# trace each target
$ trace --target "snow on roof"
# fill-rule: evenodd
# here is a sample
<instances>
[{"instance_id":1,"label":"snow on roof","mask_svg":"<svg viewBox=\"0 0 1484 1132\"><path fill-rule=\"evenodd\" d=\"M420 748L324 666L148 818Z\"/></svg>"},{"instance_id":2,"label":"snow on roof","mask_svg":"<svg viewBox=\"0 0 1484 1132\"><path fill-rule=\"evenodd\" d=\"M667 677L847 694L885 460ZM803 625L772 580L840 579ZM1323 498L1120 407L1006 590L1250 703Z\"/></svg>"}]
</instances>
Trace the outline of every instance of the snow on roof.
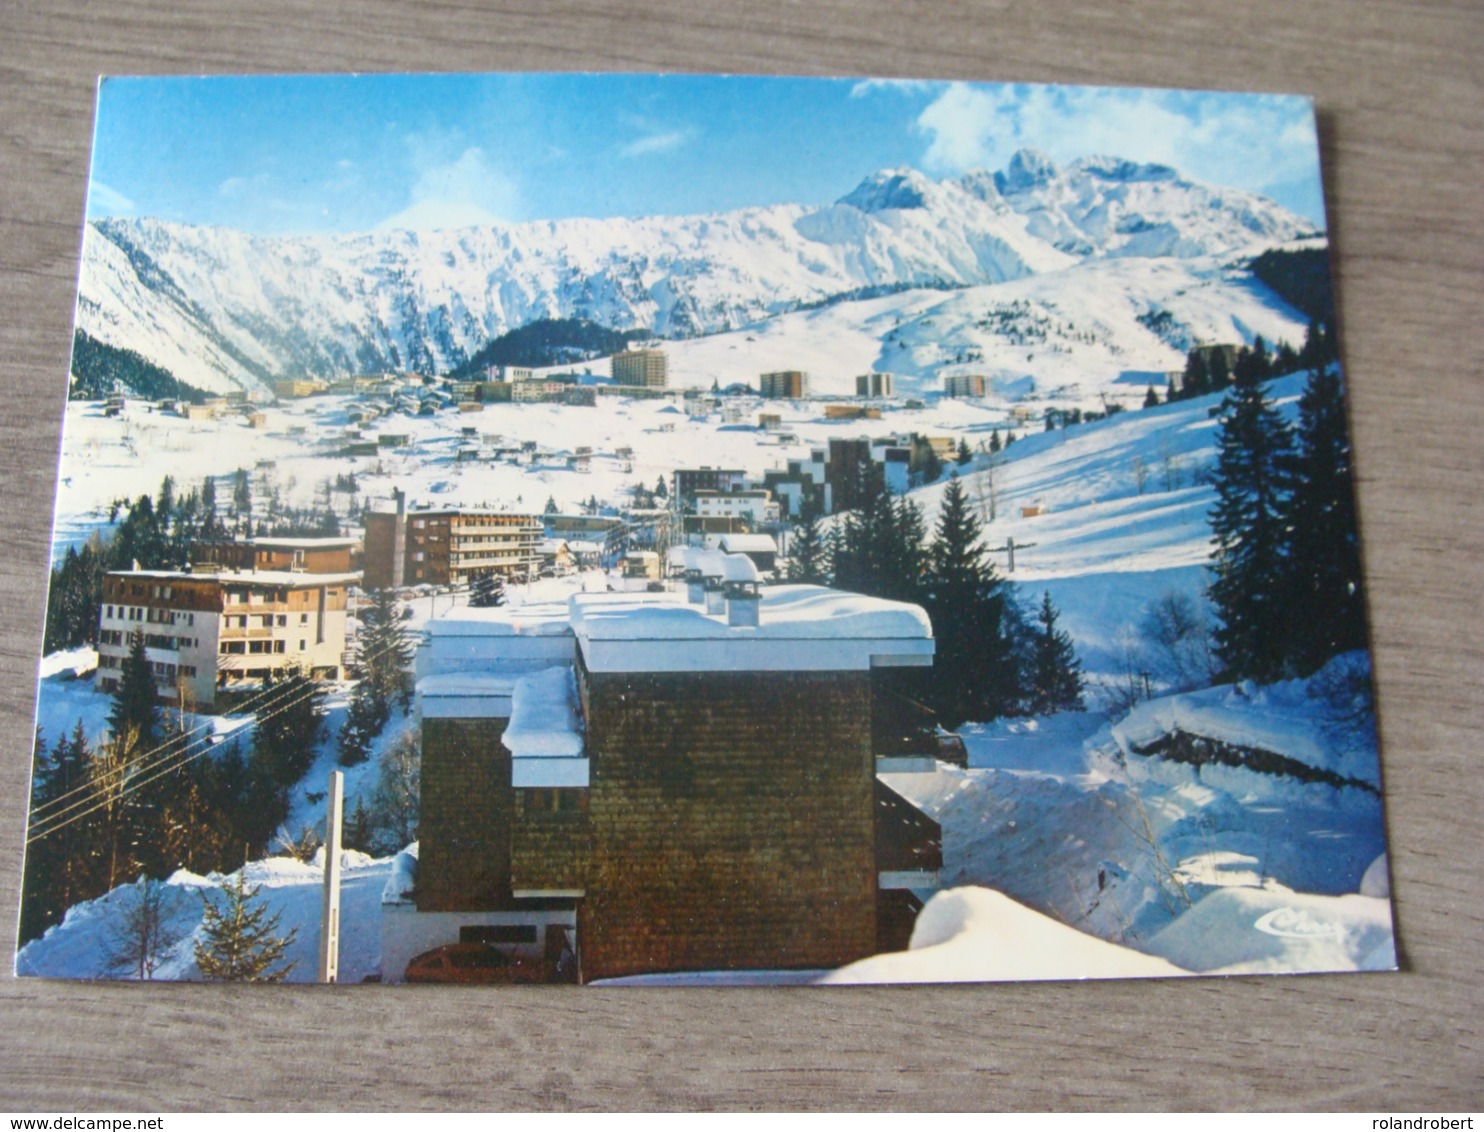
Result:
<instances>
[{"instance_id":1,"label":"snow on roof","mask_svg":"<svg viewBox=\"0 0 1484 1132\"><path fill-rule=\"evenodd\" d=\"M563 602L543 602L514 607L504 606L483 608L458 607L426 623L425 632L434 637L457 636L570 636L572 632L567 604Z\"/></svg>"},{"instance_id":2,"label":"snow on roof","mask_svg":"<svg viewBox=\"0 0 1484 1132\"><path fill-rule=\"evenodd\" d=\"M330 584L346 584L359 582L363 576L359 573L315 573L276 571L213 571L200 573L177 571L132 570L128 571L110 571L108 576L173 581L213 581L223 584L236 584L309 587Z\"/></svg>"},{"instance_id":3,"label":"snow on roof","mask_svg":"<svg viewBox=\"0 0 1484 1132\"><path fill-rule=\"evenodd\" d=\"M673 671L784 671L865 670L880 664L930 665L933 648L931 621L920 607L817 586L795 585L763 589L757 626L731 626L724 615L706 615L703 607L687 604L681 594L614 593L573 595L570 600L572 626L590 670L608 672Z\"/></svg>"},{"instance_id":4,"label":"snow on roof","mask_svg":"<svg viewBox=\"0 0 1484 1132\"><path fill-rule=\"evenodd\" d=\"M759 582L760 578L756 567L750 558L743 554L727 554L723 561L723 579L729 583Z\"/></svg>"},{"instance_id":5,"label":"snow on roof","mask_svg":"<svg viewBox=\"0 0 1484 1132\"><path fill-rule=\"evenodd\" d=\"M281 538L264 536L241 540L253 546L266 547L283 547L293 549L312 549L353 547L359 540L353 537L297 537Z\"/></svg>"},{"instance_id":6,"label":"snow on roof","mask_svg":"<svg viewBox=\"0 0 1484 1132\"><path fill-rule=\"evenodd\" d=\"M572 627L579 637L590 640L701 639L724 639L742 634L773 639L932 639L932 627L926 613L918 606L812 585L786 585L764 589L760 611L763 622L759 627L740 629L728 626L723 619L705 615L698 606L686 604L678 594L573 594L570 601Z\"/></svg>"},{"instance_id":7,"label":"snow on roof","mask_svg":"<svg viewBox=\"0 0 1484 1132\"><path fill-rule=\"evenodd\" d=\"M777 543L771 535L763 534L725 534L721 539L719 544L722 550L733 553L776 553L778 549Z\"/></svg>"},{"instance_id":8,"label":"snow on roof","mask_svg":"<svg viewBox=\"0 0 1484 1132\"><path fill-rule=\"evenodd\" d=\"M501 742L515 758L577 758L583 755L583 739L577 713L577 693L572 667L561 666L549 668L523 676L515 683L510 721L502 735Z\"/></svg>"}]
</instances>

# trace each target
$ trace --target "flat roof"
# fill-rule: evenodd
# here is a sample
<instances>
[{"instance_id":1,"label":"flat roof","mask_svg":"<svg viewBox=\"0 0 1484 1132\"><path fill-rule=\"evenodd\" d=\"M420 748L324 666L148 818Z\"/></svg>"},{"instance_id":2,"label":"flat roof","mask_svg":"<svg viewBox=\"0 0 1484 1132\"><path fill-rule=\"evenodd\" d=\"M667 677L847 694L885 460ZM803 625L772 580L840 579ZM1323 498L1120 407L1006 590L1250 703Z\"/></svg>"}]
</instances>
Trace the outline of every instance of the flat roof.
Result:
<instances>
[{"instance_id":1,"label":"flat roof","mask_svg":"<svg viewBox=\"0 0 1484 1132\"><path fill-rule=\"evenodd\" d=\"M456 636L487 637L542 636L571 636L572 630L567 602L541 602L516 607L502 606L481 608L457 607L445 615L429 620L423 630L432 637Z\"/></svg>"},{"instance_id":2,"label":"flat roof","mask_svg":"<svg viewBox=\"0 0 1484 1132\"><path fill-rule=\"evenodd\" d=\"M757 626L731 626L725 614L707 615L701 605L688 604L683 593L632 593L574 594L570 599L572 627L589 669L595 672L775 671L867 670L879 666L930 666L934 648L931 623L921 607L818 586L790 585L762 589Z\"/></svg>"},{"instance_id":3,"label":"flat roof","mask_svg":"<svg viewBox=\"0 0 1484 1132\"><path fill-rule=\"evenodd\" d=\"M151 579L174 581L211 581L223 584L240 584L307 588L331 584L347 584L361 581L362 573L314 573L279 571L216 571L197 573L178 571L131 570L131 571L109 571L107 577Z\"/></svg>"}]
</instances>

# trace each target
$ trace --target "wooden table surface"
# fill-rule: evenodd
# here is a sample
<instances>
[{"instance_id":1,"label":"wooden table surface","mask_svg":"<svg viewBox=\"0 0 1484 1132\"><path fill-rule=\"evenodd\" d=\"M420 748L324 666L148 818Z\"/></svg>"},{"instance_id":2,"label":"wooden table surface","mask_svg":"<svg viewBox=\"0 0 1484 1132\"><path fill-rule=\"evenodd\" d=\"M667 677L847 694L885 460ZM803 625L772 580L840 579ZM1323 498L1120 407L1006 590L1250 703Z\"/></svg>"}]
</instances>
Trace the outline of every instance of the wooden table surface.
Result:
<instances>
[{"instance_id":1,"label":"wooden table surface","mask_svg":"<svg viewBox=\"0 0 1484 1132\"><path fill-rule=\"evenodd\" d=\"M686 6L649 0L443 0L414 4L385 0L4 1L0 6L0 350L5 521L0 534L0 909L16 907L38 642L97 74L432 70L649 70L941 77L1294 91L1317 99L1357 454L1381 714L1388 817L1404 974L932 988L694 990L279 988L80 984L0 978L0 1108L54 1112L243 1108L1337 1108L1411 1112L1483 1105L1484 708L1480 610L1484 576L1484 214L1484 6L1477 1L1123 0L1093 4L950 0L703 0ZM0 954L14 945L7 913Z\"/></svg>"}]
</instances>

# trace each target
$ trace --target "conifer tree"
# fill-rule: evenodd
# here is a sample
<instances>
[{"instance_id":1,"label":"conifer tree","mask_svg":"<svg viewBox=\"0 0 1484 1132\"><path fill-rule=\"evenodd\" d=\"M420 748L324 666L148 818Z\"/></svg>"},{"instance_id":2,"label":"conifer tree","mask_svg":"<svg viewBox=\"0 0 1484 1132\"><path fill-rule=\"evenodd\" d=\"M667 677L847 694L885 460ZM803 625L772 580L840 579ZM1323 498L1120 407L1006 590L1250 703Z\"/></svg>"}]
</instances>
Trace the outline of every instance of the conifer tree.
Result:
<instances>
[{"instance_id":1,"label":"conifer tree","mask_svg":"<svg viewBox=\"0 0 1484 1132\"><path fill-rule=\"evenodd\" d=\"M348 716L339 737L341 765L356 765L366 758L372 741L380 734L390 716L393 702L408 691L408 668L411 661L412 645L398 612L395 596L390 590L379 590L373 596L373 604L364 617L365 624L360 637L360 679L352 695Z\"/></svg>"},{"instance_id":2,"label":"conifer tree","mask_svg":"<svg viewBox=\"0 0 1484 1132\"><path fill-rule=\"evenodd\" d=\"M1037 625L1031 643L1032 652L1028 707L1031 714L1044 715L1062 711L1083 711L1083 683L1081 670L1069 635L1057 628L1058 612L1051 600L1049 591L1045 591L1036 617Z\"/></svg>"},{"instance_id":3,"label":"conifer tree","mask_svg":"<svg viewBox=\"0 0 1484 1132\"><path fill-rule=\"evenodd\" d=\"M219 889L220 907L208 897L203 898L203 938L195 943L195 961L204 978L210 981L239 982L280 982L294 969L295 962L283 963L284 954L297 938L297 929L293 929L285 936L277 935L282 913L268 914L267 907L259 900L260 886L247 885L244 866L231 881L223 881Z\"/></svg>"},{"instance_id":4,"label":"conifer tree","mask_svg":"<svg viewBox=\"0 0 1484 1132\"><path fill-rule=\"evenodd\" d=\"M972 459L972 453L968 445L966 438L961 437L958 446L956 458L956 463L961 467L970 463Z\"/></svg>"},{"instance_id":5,"label":"conifer tree","mask_svg":"<svg viewBox=\"0 0 1484 1132\"><path fill-rule=\"evenodd\" d=\"M1188 399L1203 395L1210 391L1210 374L1204 354L1198 348L1192 348L1188 353L1180 390L1180 399Z\"/></svg>"},{"instance_id":6,"label":"conifer tree","mask_svg":"<svg viewBox=\"0 0 1484 1132\"><path fill-rule=\"evenodd\" d=\"M828 550L827 543L821 532L817 516L811 510L794 534L791 545L787 576L788 582L814 584L826 584L829 575Z\"/></svg>"},{"instance_id":7,"label":"conifer tree","mask_svg":"<svg viewBox=\"0 0 1484 1132\"><path fill-rule=\"evenodd\" d=\"M130 639L130 652L122 663L119 683L114 693L114 702L108 718L110 727L116 737L132 731L137 737L141 751L152 749L160 737L162 724L152 663L147 659L143 630L136 629Z\"/></svg>"},{"instance_id":8,"label":"conifer tree","mask_svg":"<svg viewBox=\"0 0 1484 1132\"><path fill-rule=\"evenodd\" d=\"M1285 599L1288 563L1287 512L1290 494L1292 445L1286 425L1266 395L1266 385L1253 379L1250 371L1239 375L1221 406L1215 488L1218 502L1211 514L1215 561L1210 593L1220 624L1215 633L1218 657L1227 677L1270 681L1283 675L1289 653L1290 609Z\"/></svg>"},{"instance_id":9,"label":"conifer tree","mask_svg":"<svg viewBox=\"0 0 1484 1132\"><path fill-rule=\"evenodd\" d=\"M1287 601L1293 638L1293 665L1300 674L1314 671L1335 654L1366 647L1364 597L1351 456L1341 377L1333 366L1314 371L1299 402L1300 416L1287 525L1290 539Z\"/></svg>"},{"instance_id":10,"label":"conifer tree","mask_svg":"<svg viewBox=\"0 0 1484 1132\"><path fill-rule=\"evenodd\" d=\"M1160 403L1158 394L1152 384L1148 386L1143 404L1143 408L1148 408L1157 407Z\"/></svg>"},{"instance_id":11,"label":"conifer tree","mask_svg":"<svg viewBox=\"0 0 1484 1132\"><path fill-rule=\"evenodd\" d=\"M266 682L265 697L259 710L254 733L254 755L280 787L291 787L303 777L314 760L316 747L322 737L325 693L323 686L302 670L289 668L270 672Z\"/></svg>"},{"instance_id":12,"label":"conifer tree","mask_svg":"<svg viewBox=\"0 0 1484 1132\"><path fill-rule=\"evenodd\" d=\"M366 852L372 852L372 832L371 817L362 797L358 795L354 806L345 820L342 837L342 843L345 848Z\"/></svg>"},{"instance_id":13,"label":"conifer tree","mask_svg":"<svg viewBox=\"0 0 1484 1132\"><path fill-rule=\"evenodd\" d=\"M951 729L968 720L989 721L1014 709L1020 698L1020 680L1013 647L1013 618L1009 596L980 543L982 530L959 479L955 475L946 487L930 554L930 566L923 597L937 640L933 679L925 684L921 696L937 711L940 722Z\"/></svg>"}]
</instances>

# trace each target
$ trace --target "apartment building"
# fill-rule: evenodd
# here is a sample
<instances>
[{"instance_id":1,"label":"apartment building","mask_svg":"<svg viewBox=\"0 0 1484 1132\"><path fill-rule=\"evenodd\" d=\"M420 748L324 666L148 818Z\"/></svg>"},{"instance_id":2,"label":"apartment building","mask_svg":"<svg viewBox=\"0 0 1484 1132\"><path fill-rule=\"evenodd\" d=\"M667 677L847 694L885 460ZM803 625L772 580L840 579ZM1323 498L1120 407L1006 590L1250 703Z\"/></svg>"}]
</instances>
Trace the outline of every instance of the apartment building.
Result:
<instances>
[{"instance_id":1,"label":"apartment building","mask_svg":"<svg viewBox=\"0 0 1484 1132\"><path fill-rule=\"evenodd\" d=\"M493 573L509 578L523 578L540 570L539 544L546 535L539 517L467 508L406 510L400 500L396 511L367 513L364 560L365 584L369 590L404 585L466 585L479 576Z\"/></svg>"},{"instance_id":2,"label":"apartment building","mask_svg":"<svg viewBox=\"0 0 1484 1132\"><path fill-rule=\"evenodd\" d=\"M614 381L619 384L654 388L667 387L667 357L662 349L654 348L627 350L611 356L611 374Z\"/></svg>"},{"instance_id":3,"label":"apartment building","mask_svg":"<svg viewBox=\"0 0 1484 1132\"><path fill-rule=\"evenodd\" d=\"M97 689L108 694L115 691L135 633L141 632L161 697L174 701L181 697L203 710L212 707L219 689L246 680L261 680L277 669L300 668L321 679L340 679L345 649L348 588L361 578L356 572L309 574L278 571L222 572L119 571L106 574L99 618Z\"/></svg>"},{"instance_id":4,"label":"apartment building","mask_svg":"<svg viewBox=\"0 0 1484 1132\"><path fill-rule=\"evenodd\" d=\"M780 371L760 374L760 394L763 398L776 399L801 399L808 396L808 374L802 371Z\"/></svg>"}]
</instances>

